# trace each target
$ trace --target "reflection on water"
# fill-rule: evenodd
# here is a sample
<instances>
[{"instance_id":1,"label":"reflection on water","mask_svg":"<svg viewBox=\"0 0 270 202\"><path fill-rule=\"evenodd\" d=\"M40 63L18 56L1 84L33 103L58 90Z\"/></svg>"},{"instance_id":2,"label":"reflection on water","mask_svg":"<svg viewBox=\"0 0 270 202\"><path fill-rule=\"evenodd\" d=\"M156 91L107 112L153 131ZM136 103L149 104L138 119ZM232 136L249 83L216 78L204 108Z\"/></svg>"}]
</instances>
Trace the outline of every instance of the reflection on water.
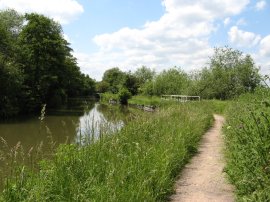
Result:
<instances>
[{"instance_id":1,"label":"reflection on water","mask_svg":"<svg viewBox=\"0 0 270 202\"><path fill-rule=\"evenodd\" d=\"M6 140L8 144L12 146L20 142L24 148L29 149L29 148L38 144L42 141L46 144L51 136L56 143L63 143L68 142L84 144L90 140L98 138L100 134L105 131L116 131L123 127L124 123L125 117L128 112L118 107L111 107L92 102L84 103L78 107L74 107L71 109L60 110L47 113L43 122L40 121L37 117L10 121L2 123L0 123L0 136Z\"/></svg>"},{"instance_id":2,"label":"reflection on water","mask_svg":"<svg viewBox=\"0 0 270 202\"><path fill-rule=\"evenodd\" d=\"M77 128L76 137L76 142L80 144L90 143L94 140L100 137L100 135L108 133L116 132L121 129L124 125L124 121L120 119L117 115L117 110L114 108L113 110L109 109L106 105L95 104L95 105L92 110L86 111L85 110L84 115L79 118L79 124Z\"/></svg>"}]
</instances>

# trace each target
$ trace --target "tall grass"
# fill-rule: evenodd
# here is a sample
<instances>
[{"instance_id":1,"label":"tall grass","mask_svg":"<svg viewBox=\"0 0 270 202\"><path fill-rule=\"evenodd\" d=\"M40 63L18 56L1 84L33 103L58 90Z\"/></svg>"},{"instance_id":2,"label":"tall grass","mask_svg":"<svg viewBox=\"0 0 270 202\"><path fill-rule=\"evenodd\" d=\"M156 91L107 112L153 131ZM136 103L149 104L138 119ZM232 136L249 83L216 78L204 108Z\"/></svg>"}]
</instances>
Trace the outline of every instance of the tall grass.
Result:
<instances>
[{"instance_id":1,"label":"tall grass","mask_svg":"<svg viewBox=\"0 0 270 202\"><path fill-rule=\"evenodd\" d=\"M230 180L236 186L236 193L238 197L238 201L270 201L270 95L269 90L265 90L261 91L258 91L254 94L248 94L243 96L237 101L232 103L227 111L227 125L224 130L225 131L226 151L227 164L226 171Z\"/></svg>"},{"instance_id":2,"label":"tall grass","mask_svg":"<svg viewBox=\"0 0 270 202\"><path fill-rule=\"evenodd\" d=\"M212 117L209 103L203 102L199 103L187 103L164 107L154 114L145 114L128 123L122 130L113 135L106 135L102 137L94 143L83 147L72 145L61 145L58 149L55 156L52 160L44 160L39 163L39 172L34 173L24 167L17 167L16 172L9 178L4 191L1 197L2 201L161 201L165 200L168 195L172 193L175 178L179 171L196 150L199 141L202 135L210 125L212 121Z\"/></svg>"},{"instance_id":3,"label":"tall grass","mask_svg":"<svg viewBox=\"0 0 270 202\"><path fill-rule=\"evenodd\" d=\"M144 96L137 95L139 96L134 96L130 99L128 101L129 104L146 105L148 105L161 106L164 101L159 98L161 97L154 96L150 97Z\"/></svg>"}]
</instances>

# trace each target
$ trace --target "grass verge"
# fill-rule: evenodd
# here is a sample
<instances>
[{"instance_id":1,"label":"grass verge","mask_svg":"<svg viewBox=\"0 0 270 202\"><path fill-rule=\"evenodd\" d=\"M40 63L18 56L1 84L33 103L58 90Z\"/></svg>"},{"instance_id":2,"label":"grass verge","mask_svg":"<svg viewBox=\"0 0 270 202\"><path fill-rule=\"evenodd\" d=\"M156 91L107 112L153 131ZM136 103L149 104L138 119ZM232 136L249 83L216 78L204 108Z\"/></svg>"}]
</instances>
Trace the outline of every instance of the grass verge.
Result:
<instances>
[{"instance_id":1,"label":"grass verge","mask_svg":"<svg viewBox=\"0 0 270 202\"><path fill-rule=\"evenodd\" d=\"M254 94L249 94L242 96L239 100L232 102L226 113L227 120L227 124L224 129L226 146L226 156L227 162L226 171L232 184L235 185L237 197L238 201L270 201L270 136L270 94L268 89L263 91L259 91Z\"/></svg>"},{"instance_id":2,"label":"grass verge","mask_svg":"<svg viewBox=\"0 0 270 202\"><path fill-rule=\"evenodd\" d=\"M141 96L137 95L139 96L134 96L130 99L128 101L129 104L134 105L132 104L143 105L150 105L159 106L157 107L161 106L162 102L165 102L161 100L160 97L152 96L154 97Z\"/></svg>"}]
</instances>

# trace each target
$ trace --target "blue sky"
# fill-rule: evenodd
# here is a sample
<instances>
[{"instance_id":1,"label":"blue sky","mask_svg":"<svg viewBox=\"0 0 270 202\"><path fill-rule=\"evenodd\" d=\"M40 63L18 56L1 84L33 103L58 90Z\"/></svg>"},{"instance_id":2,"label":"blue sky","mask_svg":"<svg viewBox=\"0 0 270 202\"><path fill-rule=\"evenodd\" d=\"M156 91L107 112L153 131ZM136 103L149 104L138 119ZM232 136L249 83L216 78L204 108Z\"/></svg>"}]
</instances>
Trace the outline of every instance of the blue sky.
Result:
<instances>
[{"instance_id":1,"label":"blue sky","mask_svg":"<svg viewBox=\"0 0 270 202\"><path fill-rule=\"evenodd\" d=\"M160 1L154 0L136 0L122 0L118 1L112 0L81 0L77 2L79 2L84 8L84 12L76 20L69 24L63 26L65 33L69 36L72 43L73 48L83 51L89 52L90 51L97 51L99 47L95 46L95 45L91 39L96 35L114 32L124 27L136 28L140 28L144 25L146 21L150 21L157 20L161 17L164 12L164 9Z\"/></svg>"},{"instance_id":2,"label":"blue sky","mask_svg":"<svg viewBox=\"0 0 270 202\"><path fill-rule=\"evenodd\" d=\"M38 12L50 17L61 23L65 38L70 42L82 71L97 80L101 80L103 73L108 69L116 66L125 71L135 71L138 67L145 65L156 70L157 72L177 65L186 71L191 71L199 69L206 65L209 57L213 52L213 48L227 45L252 55L257 65L261 67L261 74L270 74L270 27L267 23L270 19L270 1L266 0L174 0L0 0L0 9L13 8L20 12Z\"/></svg>"}]
</instances>

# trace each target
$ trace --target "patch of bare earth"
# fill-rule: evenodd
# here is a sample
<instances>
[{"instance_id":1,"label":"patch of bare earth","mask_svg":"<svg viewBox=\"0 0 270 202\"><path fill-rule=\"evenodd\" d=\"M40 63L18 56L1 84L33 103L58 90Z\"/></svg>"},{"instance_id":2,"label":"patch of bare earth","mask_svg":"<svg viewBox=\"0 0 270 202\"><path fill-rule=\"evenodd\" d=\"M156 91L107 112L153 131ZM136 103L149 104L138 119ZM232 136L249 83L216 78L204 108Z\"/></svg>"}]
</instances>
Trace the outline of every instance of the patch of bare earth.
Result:
<instances>
[{"instance_id":1,"label":"patch of bare earth","mask_svg":"<svg viewBox=\"0 0 270 202\"><path fill-rule=\"evenodd\" d=\"M230 202L234 201L233 187L226 182L225 177L225 173L223 173L224 164L223 155L222 148L223 150L223 140L221 135L222 127L224 122L224 118L218 115L214 115L215 121L214 125L203 137L198 150L198 154L196 154L186 166L182 172L179 179L176 183L176 194L170 197L173 202L179 201L184 202L186 201L191 202L207 202L211 201L220 202Z\"/></svg>"}]
</instances>

